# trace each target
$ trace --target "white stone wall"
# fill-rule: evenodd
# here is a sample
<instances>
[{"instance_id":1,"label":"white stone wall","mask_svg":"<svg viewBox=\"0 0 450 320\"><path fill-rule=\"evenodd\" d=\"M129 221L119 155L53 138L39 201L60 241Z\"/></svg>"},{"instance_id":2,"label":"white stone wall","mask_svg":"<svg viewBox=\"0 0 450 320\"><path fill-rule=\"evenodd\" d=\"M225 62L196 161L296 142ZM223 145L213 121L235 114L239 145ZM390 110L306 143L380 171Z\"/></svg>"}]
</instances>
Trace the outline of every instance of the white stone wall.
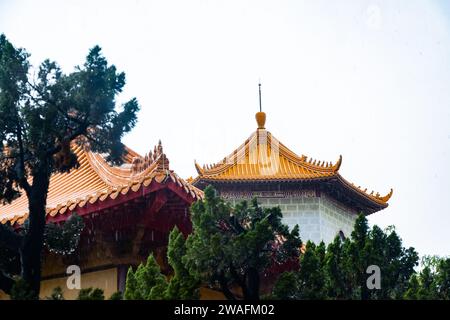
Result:
<instances>
[{"instance_id":1,"label":"white stone wall","mask_svg":"<svg viewBox=\"0 0 450 320\"><path fill-rule=\"evenodd\" d=\"M350 209L342 205L333 199L323 194L319 197L303 196L299 197L273 198L259 198L258 201L262 206L270 207L279 206L283 214L283 221L291 228L298 224L300 229L300 235L303 242L305 243L310 240L317 244L322 240L327 244L333 241L337 234L342 231L346 237L349 237L353 229L357 214ZM230 203L236 203L243 199L229 199Z\"/></svg>"},{"instance_id":2,"label":"white stone wall","mask_svg":"<svg viewBox=\"0 0 450 320\"><path fill-rule=\"evenodd\" d=\"M351 233L353 230L355 221L357 217L357 212L349 209L336 201L335 200L325 196L320 197L320 204L319 209L321 218L320 219L321 238L325 243L329 243L333 241L336 235L341 231L344 233L345 237L350 237Z\"/></svg>"}]
</instances>

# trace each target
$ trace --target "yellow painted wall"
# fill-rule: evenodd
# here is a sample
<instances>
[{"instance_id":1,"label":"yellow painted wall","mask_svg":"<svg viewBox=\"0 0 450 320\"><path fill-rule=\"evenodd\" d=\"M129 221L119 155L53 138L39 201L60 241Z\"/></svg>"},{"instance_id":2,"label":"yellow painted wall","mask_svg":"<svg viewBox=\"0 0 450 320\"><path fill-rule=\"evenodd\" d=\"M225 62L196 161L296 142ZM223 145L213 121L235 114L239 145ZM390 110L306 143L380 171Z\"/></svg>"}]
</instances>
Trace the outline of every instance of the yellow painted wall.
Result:
<instances>
[{"instance_id":1,"label":"yellow painted wall","mask_svg":"<svg viewBox=\"0 0 450 320\"><path fill-rule=\"evenodd\" d=\"M99 271L84 273L81 274L81 289L90 287L103 289L105 298L108 299L112 294L118 290L117 285L117 268L108 269ZM73 289L74 290L69 290L66 285L67 277L63 277L41 281L41 287L40 298L44 299L52 294L53 289L59 286L63 291L64 298L68 300L73 300L77 298L79 290ZM10 298L2 291L0 291L0 300L6 300Z\"/></svg>"},{"instance_id":2,"label":"yellow painted wall","mask_svg":"<svg viewBox=\"0 0 450 320\"><path fill-rule=\"evenodd\" d=\"M107 300L112 294L118 290L117 285L117 268L112 268L110 269L86 273L81 273L81 288L88 288L90 287L103 289L105 297ZM78 295L79 290L73 289L74 290L69 290L66 285L67 277L62 277L64 278L59 278L46 280L42 281L41 286L40 298L49 297L55 287L60 286L63 290L63 294L65 299L69 300L76 299Z\"/></svg>"},{"instance_id":3,"label":"yellow painted wall","mask_svg":"<svg viewBox=\"0 0 450 320\"><path fill-rule=\"evenodd\" d=\"M200 290L200 300L226 300L226 299L222 292L205 287L201 287Z\"/></svg>"},{"instance_id":4,"label":"yellow painted wall","mask_svg":"<svg viewBox=\"0 0 450 320\"><path fill-rule=\"evenodd\" d=\"M105 298L108 299L113 293L117 291L117 269L115 268L105 270L87 273L82 274L81 283L82 288L87 288L91 287L104 289L105 293ZM45 297L49 296L55 287L60 286L63 290L65 299L69 300L76 299L79 290L68 290L66 284L66 278L55 278L57 279L46 280L41 283L41 299L45 299ZM211 289L206 287L200 287L200 300L226 300L225 296L220 291ZM10 298L0 290L0 300L6 300Z\"/></svg>"},{"instance_id":5,"label":"yellow painted wall","mask_svg":"<svg viewBox=\"0 0 450 320\"><path fill-rule=\"evenodd\" d=\"M9 296L5 294L1 289L0 291L0 300L9 300Z\"/></svg>"}]
</instances>

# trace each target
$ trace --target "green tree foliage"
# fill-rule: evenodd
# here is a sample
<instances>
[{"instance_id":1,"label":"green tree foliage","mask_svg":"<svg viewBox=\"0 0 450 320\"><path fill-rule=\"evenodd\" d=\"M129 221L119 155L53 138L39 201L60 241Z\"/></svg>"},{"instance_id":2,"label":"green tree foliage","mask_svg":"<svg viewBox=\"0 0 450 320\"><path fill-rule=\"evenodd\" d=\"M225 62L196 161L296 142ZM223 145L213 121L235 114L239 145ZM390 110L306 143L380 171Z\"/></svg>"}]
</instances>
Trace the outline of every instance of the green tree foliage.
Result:
<instances>
[{"instance_id":1,"label":"green tree foliage","mask_svg":"<svg viewBox=\"0 0 450 320\"><path fill-rule=\"evenodd\" d=\"M255 198L250 204L244 201L233 207L217 196L213 187L209 186L204 190L205 198L193 204L192 209L192 217L193 231L186 241L186 254L183 260L189 269L189 273L202 280L218 286L228 299L237 299L232 289L233 285L239 287L245 299L260 299L260 275L268 268L275 263L282 263L293 257L298 257L301 244L298 227L289 232L288 227L281 222L282 215L279 208L260 208Z\"/></svg>"},{"instance_id":2,"label":"green tree foliage","mask_svg":"<svg viewBox=\"0 0 450 320\"><path fill-rule=\"evenodd\" d=\"M413 289L418 286L414 268L418 263L418 256L413 248L404 248L394 228L391 227L384 231L375 225L371 230L364 215L360 215L357 219L351 237L342 241L339 236L326 247L322 242L317 246L310 242L307 243L305 252L301 255L299 271L286 276L281 275L274 287L273 294L275 298L285 298L284 292L289 292L289 296L299 299L401 299L409 289L412 294ZM367 280L369 276L366 272L369 265L377 265L381 272L381 289L371 289L367 287ZM285 277L289 277L291 282L287 282ZM442 264L444 270L446 265Z\"/></svg>"},{"instance_id":3,"label":"green tree foliage","mask_svg":"<svg viewBox=\"0 0 450 320\"><path fill-rule=\"evenodd\" d=\"M280 274L274 286L272 296L274 298L282 300L293 300L298 299L298 278L296 273L291 271L287 271Z\"/></svg>"},{"instance_id":4,"label":"green tree foliage","mask_svg":"<svg viewBox=\"0 0 450 320\"><path fill-rule=\"evenodd\" d=\"M183 234L175 227L171 232L169 236L168 253L168 260L169 264L173 270L173 275L168 279L160 272L160 267L152 255L149 256L146 264L140 264L135 272L130 266L127 274L126 285L124 296L125 300L154 300L167 299L174 300L199 299L199 280L189 273L183 260L186 252L185 240Z\"/></svg>"},{"instance_id":5,"label":"green tree foliage","mask_svg":"<svg viewBox=\"0 0 450 320\"><path fill-rule=\"evenodd\" d=\"M323 299L325 296L325 285L324 260L325 246L322 241L318 247L313 242L308 241L306 245L307 251L300 256L300 264L301 266L297 276L298 289L297 297L300 299Z\"/></svg>"},{"instance_id":6,"label":"green tree foliage","mask_svg":"<svg viewBox=\"0 0 450 320\"><path fill-rule=\"evenodd\" d=\"M108 300L113 300L117 301L119 300L123 300L123 296L122 292L118 291L112 294Z\"/></svg>"},{"instance_id":7,"label":"green tree foliage","mask_svg":"<svg viewBox=\"0 0 450 320\"><path fill-rule=\"evenodd\" d=\"M139 294L137 287L137 282L132 267L130 266L127 273L125 290L124 293L124 299L127 300L142 300L142 298Z\"/></svg>"},{"instance_id":8,"label":"green tree foliage","mask_svg":"<svg viewBox=\"0 0 450 320\"><path fill-rule=\"evenodd\" d=\"M408 287L404 295L404 299L411 300L415 300L424 299L422 295L419 295L420 289L421 289L421 285L418 274L413 274L410 279L408 285Z\"/></svg>"},{"instance_id":9,"label":"green tree foliage","mask_svg":"<svg viewBox=\"0 0 450 320\"><path fill-rule=\"evenodd\" d=\"M67 220L60 224L50 223L45 226L44 237L44 243L47 249L52 252L63 255L67 255L72 254L77 247L80 237L81 232L84 227L83 219L74 212ZM4 274L11 275L15 275L20 274L20 253L5 247L0 246L0 273L3 273L5 278L8 277ZM18 234L24 236L28 231L29 224L27 219ZM15 232L7 223L4 227L9 229L11 232Z\"/></svg>"},{"instance_id":10,"label":"green tree foliage","mask_svg":"<svg viewBox=\"0 0 450 320\"><path fill-rule=\"evenodd\" d=\"M17 277L14 282L11 289L10 295L10 299L13 300L33 300L35 299L34 295L30 289L29 285L26 281L19 277Z\"/></svg>"},{"instance_id":11,"label":"green tree foliage","mask_svg":"<svg viewBox=\"0 0 450 320\"><path fill-rule=\"evenodd\" d=\"M325 244L322 242L317 246L309 240L306 245L308 249L305 253L300 256L300 263L301 267L297 272L293 271L284 272L280 274L273 288L272 293L273 298L280 299L286 299L290 300L295 299L323 299L326 297L325 286L326 277L325 276L325 267L324 263L325 257Z\"/></svg>"},{"instance_id":12,"label":"green tree foliage","mask_svg":"<svg viewBox=\"0 0 450 320\"><path fill-rule=\"evenodd\" d=\"M68 219L61 224L49 223L45 226L44 237L44 245L52 252L62 255L69 255L73 253L78 246L79 241L81 233L84 228L84 223L82 218L75 213L73 213Z\"/></svg>"},{"instance_id":13,"label":"green tree foliage","mask_svg":"<svg viewBox=\"0 0 450 320\"><path fill-rule=\"evenodd\" d=\"M96 288L95 289L91 287L92 288L82 289L80 290L78 295L77 300L103 300L105 299L104 295L104 291L102 289ZM47 300L65 300L62 288L58 286L58 287L54 288L50 296L45 299ZM112 294L108 300L122 300L122 292L118 291Z\"/></svg>"},{"instance_id":14,"label":"green tree foliage","mask_svg":"<svg viewBox=\"0 0 450 320\"><path fill-rule=\"evenodd\" d=\"M346 297L351 297L352 288L351 286L353 275L349 272L351 267L346 255L345 249L349 247L343 248L341 237L336 237L333 242L328 245L325 256L324 265L325 283L326 297L334 297L337 299L342 299Z\"/></svg>"},{"instance_id":15,"label":"green tree foliage","mask_svg":"<svg viewBox=\"0 0 450 320\"><path fill-rule=\"evenodd\" d=\"M148 258L146 264L140 264L137 269L134 275L136 280L137 287L136 288L138 293L137 295L138 299L149 300L159 300L164 298L164 293L167 287L167 282L165 276L160 272L160 267L151 253Z\"/></svg>"},{"instance_id":16,"label":"green tree foliage","mask_svg":"<svg viewBox=\"0 0 450 320\"><path fill-rule=\"evenodd\" d=\"M7 247L4 247L0 246L0 274L3 274L3 276L6 280L10 275L15 275L20 273L20 256L18 252ZM9 228L9 225L4 227ZM12 228L9 229L13 232Z\"/></svg>"},{"instance_id":17,"label":"green tree foliage","mask_svg":"<svg viewBox=\"0 0 450 320\"><path fill-rule=\"evenodd\" d=\"M186 246L184 237L177 227L175 227L170 234L169 238L169 242L167 255L169 264L172 268L174 272L173 276L169 282L166 293L166 298L172 300L190 300L199 298L199 289L200 283L199 279L189 273L189 271L186 266Z\"/></svg>"},{"instance_id":18,"label":"green tree foliage","mask_svg":"<svg viewBox=\"0 0 450 320\"><path fill-rule=\"evenodd\" d=\"M228 299L236 299L231 286L239 286L245 299L260 299L260 275L275 263L282 263L290 259L298 257L301 243L297 226L290 233L287 226L281 223L281 212L279 208L260 208L255 199L250 205L245 201L233 207L226 203L216 195L216 191L211 187L206 187L205 192L205 200L198 201L192 207L193 232L186 241L180 231L176 228L169 234L168 257L169 264L173 270L173 276L168 280L160 273L159 267L151 255L146 265L140 265L135 272L130 268L127 275L125 299L198 299L200 280L219 287ZM325 251L323 246L320 260L324 259Z\"/></svg>"},{"instance_id":19,"label":"green tree foliage","mask_svg":"<svg viewBox=\"0 0 450 320\"><path fill-rule=\"evenodd\" d=\"M0 253L13 263L0 270L0 288L9 294L14 284L12 269L13 264L20 260L20 277L28 284L33 296L37 298L40 290L42 249L44 244L46 203L50 177L52 173L67 172L78 166L78 161L71 148L71 144L77 144L98 152L109 154L107 160L116 164L121 163L124 146L120 141L123 135L131 130L137 121L136 114L139 108L136 98L116 107L116 97L122 90L125 84L125 74L117 71L115 65L109 65L98 46L91 49L83 65L76 67L74 71L68 74L63 73L55 61L45 60L38 68L33 68L28 61L29 55L24 49L14 47L2 33L0 39L0 202L11 202L23 193L27 196L29 210L28 227L23 234L17 233L8 226L0 224Z\"/></svg>"},{"instance_id":20,"label":"green tree foliage","mask_svg":"<svg viewBox=\"0 0 450 320\"><path fill-rule=\"evenodd\" d=\"M439 299L441 299L450 300L450 258L446 258L448 259L440 259L439 263L437 268L436 283L438 294L437 294Z\"/></svg>"},{"instance_id":21,"label":"green tree foliage","mask_svg":"<svg viewBox=\"0 0 450 320\"><path fill-rule=\"evenodd\" d=\"M95 288L89 287L91 288L82 289L80 290L78 295L77 300L103 300L105 299L103 290L99 288Z\"/></svg>"},{"instance_id":22,"label":"green tree foliage","mask_svg":"<svg viewBox=\"0 0 450 320\"><path fill-rule=\"evenodd\" d=\"M63 293L62 288L58 286L59 287L54 288L50 296L45 299L49 300L65 300Z\"/></svg>"},{"instance_id":23,"label":"green tree foliage","mask_svg":"<svg viewBox=\"0 0 450 320\"><path fill-rule=\"evenodd\" d=\"M434 300L439 299L450 300L450 258L440 258L436 256L425 256L422 260L422 268L420 272L412 276L409 281L407 290L404 295L404 299L417 300Z\"/></svg>"},{"instance_id":24,"label":"green tree foliage","mask_svg":"<svg viewBox=\"0 0 450 320\"><path fill-rule=\"evenodd\" d=\"M127 300L160 300L165 298L165 292L168 285L165 276L160 272L160 268L153 255L154 254L150 254L145 264L140 264L134 273L131 266L128 271L126 282L126 288L124 294L124 298Z\"/></svg>"}]
</instances>

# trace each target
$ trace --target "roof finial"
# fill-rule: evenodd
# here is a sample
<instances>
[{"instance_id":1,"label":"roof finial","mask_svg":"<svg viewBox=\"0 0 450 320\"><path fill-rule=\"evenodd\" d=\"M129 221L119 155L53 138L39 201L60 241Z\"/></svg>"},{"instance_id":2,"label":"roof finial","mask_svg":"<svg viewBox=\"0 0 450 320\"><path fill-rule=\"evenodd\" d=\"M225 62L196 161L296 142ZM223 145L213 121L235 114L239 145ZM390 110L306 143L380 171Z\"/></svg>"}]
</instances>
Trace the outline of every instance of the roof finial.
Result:
<instances>
[{"instance_id":1,"label":"roof finial","mask_svg":"<svg viewBox=\"0 0 450 320\"><path fill-rule=\"evenodd\" d=\"M261 82L260 80L258 85L259 87L259 112L262 112L262 108L261 97Z\"/></svg>"},{"instance_id":2,"label":"roof finial","mask_svg":"<svg viewBox=\"0 0 450 320\"><path fill-rule=\"evenodd\" d=\"M258 129L265 129L266 114L263 111L262 113L261 96L261 84L260 80L258 85L259 89L259 112L257 112L255 116L258 125Z\"/></svg>"}]
</instances>

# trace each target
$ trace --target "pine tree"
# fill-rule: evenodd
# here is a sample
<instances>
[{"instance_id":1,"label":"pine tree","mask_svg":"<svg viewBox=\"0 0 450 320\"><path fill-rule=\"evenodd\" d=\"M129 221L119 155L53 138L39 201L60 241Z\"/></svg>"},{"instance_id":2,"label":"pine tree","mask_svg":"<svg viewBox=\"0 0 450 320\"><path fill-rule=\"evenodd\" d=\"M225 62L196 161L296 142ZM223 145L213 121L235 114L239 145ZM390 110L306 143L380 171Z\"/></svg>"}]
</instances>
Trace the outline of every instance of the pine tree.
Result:
<instances>
[{"instance_id":1,"label":"pine tree","mask_svg":"<svg viewBox=\"0 0 450 320\"><path fill-rule=\"evenodd\" d=\"M420 285L419 278L417 274L413 274L410 279L408 285L408 287L404 294L403 298L409 300L416 300L420 299L419 291L420 289Z\"/></svg>"},{"instance_id":2,"label":"pine tree","mask_svg":"<svg viewBox=\"0 0 450 320\"><path fill-rule=\"evenodd\" d=\"M152 254L148 257L146 265L140 264L135 273L130 266L128 271L124 296L125 300L150 300L165 299L176 300L199 299L199 280L190 274L183 261L186 251L185 242L183 234L175 227L171 232L169 236L168 253L168 260L169 264L173 270L173 276L169 278L162 274L159 266Z\"/></svg>"},{"instance_id":3,"label":"pine tree","mask_svg":"<svg viewBox=\"0 0 450 320\"><path fill-rule=\"evenodd\" d=\"M65 300L64 297L62 289L63 288L59 287L60 286L54 288L50 296L46 298L48 299L46 300Z\"/></svg>"},{"instance_id":4,"label":"pine tree","mask_svg":"<svg viewBox=\"0 0 450 320\"><path fill-rule=\"evenodd\" d=\"M353 269L354 275L353 286L358 289L354 291L354 294L359 295L359 298L363 300L369 298L369 292L366 286L366 271L370 257L370 254L366 248L369 229L367 219L363 215L359 215L355 222L354 230L351 234L352 243L350 242L346 258L349 259L349 267L347 271Z\"/></svg>"},{"instance_id":5,"label":"pine tree","mask_svg":"<svg viewBox=\"0 0 450 320\"><path fill-rule=\"evenodd\" d=\"M136 280L136 287L138 294L138 296L145 300L160 300L165 298L165 291L167 287L167 281L164 275L160 273L160 268L153 255L154 254L150 254L145 265L140 263L134 275Z\"/></svg>"},{"instance_id":6,"label":"pine tree","mask_svg":"<svg viewBox=\"0 0 450 320\"><path fill-rule=\"evenodd\" d=\"M297 227L289 233L288 227L281 222L282 214L279 207L271 208L261 208L255 198L250 205L245 200L233 207L218 196L213 187L209 186L204 190L205 198L193 204L192 209L192 215L193 231L186 241L186 255L184 260L191 274L203 280L219 287L227 299L237 299L231 289L234 285L241 289L244 299L260 299L260 274L274 263L282 263L293 257L298 257L301 244Z\"/></svg>"},{"instance_id":7,"label":"pine tree","mask_svg":"<svg viewBox=\"0 0 450 320\"><path fill-rule=\"evenodd\" d=\"M425 266L419 275L419 279L420 287L418 293L418 299L425 300L433 300L438 298L437 294L438 292L436 285L434 266L430 265L425 265Z\"/></svg>"},{"instance_id":8,"label":"pine tree","mask_svg":"<svg viewBox=\"0 0 450 320\"><path fill-rule=\"evenodd\" d=\"M283 300L291 300L298 299L299 290L298 283L298 276L296 272L289 271L285 271L279 275L272 291L272 298Z\"/></svg>"},{"instance_id":9,"label":"pine tree","mask_svg":"<svg viewBox=\"0 0 450 320\"><path fill-rule=\"evenodd\" d=\"M91 288L82 289L80 290L78 295L77 300L103 300L105 299L103 290L99 288L95 288L89 287Z\"/></svg>"},{"instance_id":10,"label":"pine tree","mask_svg":"<svg viewBox=\"0 0 450 320\"><path fill-rule=\"evenodd\" d=\"M65 173L78 166L78 159L71 149L71 145L76 144L89 148L94 151L108 154L107 160L116 164L121 163L124 146L120 141L125 132L129 132L136 122L136 114L139 108L136 99L132 99L121 106L121 112L116 110L116 95L121 92L125 84L125 74L121 73L102 56L100 47L96 46L90 50L83 65L76 67L72 73L64 74L55 61L46 60L36 69L32 70L28 59L29 55L24 49L16 48L1 33L0 38L0 201L11 202L23 194L27 196L29 212L27 232L21 235L0 223L0 247L7 248L20 258L20 276L27 284L30 295L37 299L39 295L41 278L41 261L45 230L47 196L50 178L53 173ZM0 270L0 287L5 293L10 293L14 283L13 275L6 270Z\"/></svg>"},{"instance_id":11,"label":"pine tree","mask_svg":"<svg viewBox=\"0 0 450 320\"><path fill-rule=\"evenodd\" d=\"M436 282L438 294L439 299L450 300L450 258L445 258L447 259L441 258L438 264L437 271Z\"/></svg>"},{"instance_id":12,"label":"pine tree","mask_svg":"<svg viewBox=\"0 0 450 320\"><path fill-rule=\"evenodd\" d=\"M409 282L407 290L404 297L407 299L433 300L437 299L450 300L449 290L450 292L450 258L441 258L437 256L424 256L422 259L422 269L419 273L412 276Z\"/></svg>"},{"instance_id":13,"label":"pine tree","mask_svg":"<svg viewBox=\"0 0 450 320\"><path fill-rule=\"evenodd\" d=\"M185 259L186 251L185 240L183 235L176 226L171 232L169 236L168 253L167 251L169 265L173 268L174 274L169 282L166 294L166 299L174 300L199 299L199 287L200 283L199 279L190 274L184 261Z\"/></svg>"},{"instance_id":14,"label":"pine tree","mask_svg":"<svg viewBox=\"0 0 450 320\"><path fill-rule=\"evenodd\" d=\"M316 300L325 298L325 284L324 261L324 246L323 242L317 247L309 240L306 245L306 252L300 256L300 269L298 273L299 290L298 297L301 299L312 299Z\"/></svg>"},{"instance_id":15,"label":"pine tree","mask_svg":"<svg viewBox=\"0 0 450 320\"><path fill-rule=\"evenodd\" d=\"M348 284L348 279L346 278L345 267L343 261L344 260L343 253L342 242L340 237L336 236L333 242L328 245L324 263L324 269L327 292L327 296L333 299L342 299L349 298L349 293L350 289L347 284Z\"/></svg>"},{"instance_id":16,"label":"pine tree","mask_svg":"<svg viewBox=\"0 0 450 320\"><path fill-rule=\"evenodd\" d=\"M137 289L137 281L133 271L132 267L130 266L127 273L126 281L126 285L124 293L124 296L125 300L140 300L144 298L142 297Z\"/></svg>"},{"instance_id":17,"label":"pine tree","mask_svg":"<svg viewBox=\"0 0 450 320\"><path fill-rule=\"evenodd\" d=\"M119 300L123 300L123 296L122 292L118 291L115 292L110 296L108 300L118 301Z\"/></svg>"},{"instance_id":18,"label":"pine tree","mask_svg":"<svg viewBox=\"0 0 450 320\"><path fill-rule=\"evenodd\" d=\"M286 296L285 291L291 297L298 299L398 299L405 298L412 299L436 296L439 287L437 272L432 270L449 270L447 264L443 263L439 264L433 260L423 270L419 277L415 276L415 268L418 262L418 256L414 248L406 248L402 246L402 242L392 226L384 231L375 225L371 230L364 215L360 215L356 220L354 230L351 237L343 241L338 237L325 249L323 242L317 246L308 241L305 252L301 255L299 270L292 275L280 276L273 292L275 297ZM370 290L365 283L368 277L366 270L370 265L376 265L380 268L381 276L381 288ZM448 273L444 271L442 275L442 289L448 284ZM292 283L286 282L287 277ZM442 265L441 269L436 267Z\"/></svg>"},{"instance_id":19,"label":"pine tree","mask_svg":"<svg viewBox=\"0 0 450 320\"><path fill-rule=\"evenodd\" d=\"M13 300L34 300L35 298L33 293L30 289L30 285L23 279L19 277L15 279L14 283L12 286L10 294L10 299Z\"/></svg>"},{"instance_id":20,"label":"pine tree","mask_svg":"<svg viewBox=\"0 0 450 320\"><path fill-rule=\"evenodd\" d=\"M134 273L131 267L130 267L127 274L124 296L125 300L157 300L166 299L167 281L164 275L160 273L160 268L153 255L150 253L145 264L140 264Z\"/></svg>"}]
</instances>

